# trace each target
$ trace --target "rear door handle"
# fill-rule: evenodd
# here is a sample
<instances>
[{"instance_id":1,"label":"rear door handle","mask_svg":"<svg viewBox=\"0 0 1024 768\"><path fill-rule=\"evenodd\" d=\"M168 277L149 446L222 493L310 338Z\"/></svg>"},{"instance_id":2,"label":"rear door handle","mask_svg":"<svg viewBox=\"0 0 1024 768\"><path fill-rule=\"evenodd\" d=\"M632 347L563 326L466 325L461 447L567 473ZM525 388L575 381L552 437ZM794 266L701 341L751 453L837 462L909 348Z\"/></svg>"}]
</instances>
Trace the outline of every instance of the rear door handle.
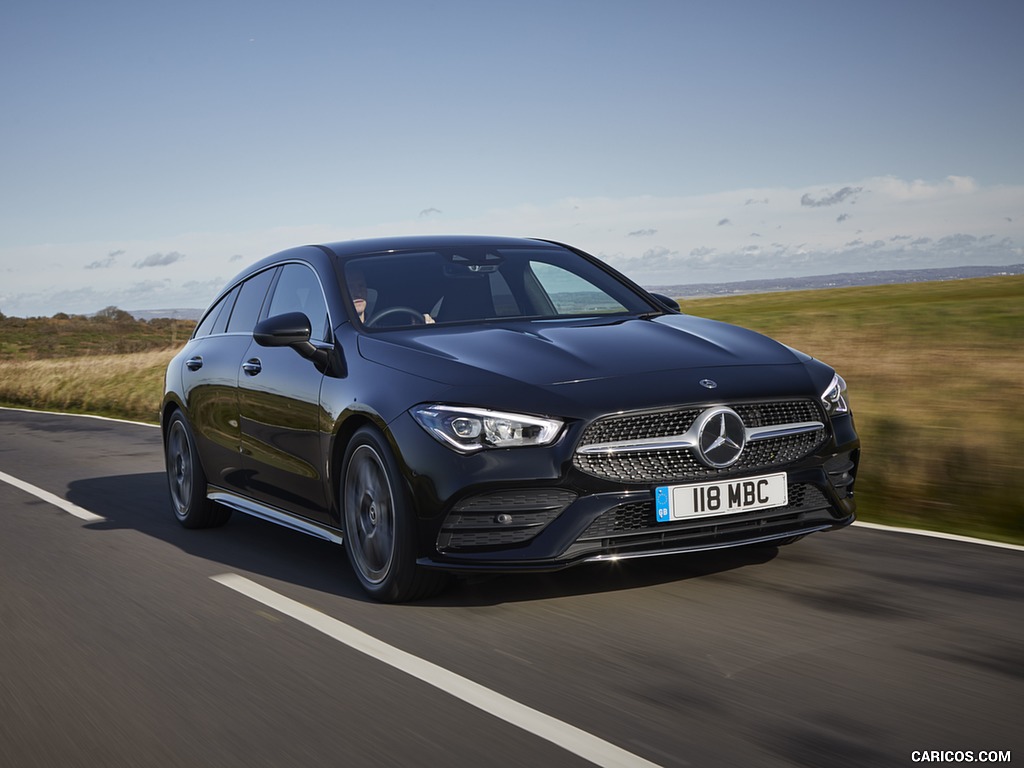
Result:
<instances>
[{"instance_id":1,"label":"rear door handle","mask_svg":"<svg viewBox=\"0 0 1024 768\"><path fill-rule=\"evenodd\" d=\"M202 357L197 355L191 358L186 361L185 366L191 371L196 371L203 367L203 361Z\"/></svg>"},{"instance_id":2,"label":"rear door handle","mask_svg":"<svg viewBox=\"0 0 1024 768\"><path fill-rule=\"evenodd\" d=\"M257 358L252 358L244 363L242 366L243 371L250 376L254 376L260 373L262 369L261 361Z\"/></svg>"}]
</instances>

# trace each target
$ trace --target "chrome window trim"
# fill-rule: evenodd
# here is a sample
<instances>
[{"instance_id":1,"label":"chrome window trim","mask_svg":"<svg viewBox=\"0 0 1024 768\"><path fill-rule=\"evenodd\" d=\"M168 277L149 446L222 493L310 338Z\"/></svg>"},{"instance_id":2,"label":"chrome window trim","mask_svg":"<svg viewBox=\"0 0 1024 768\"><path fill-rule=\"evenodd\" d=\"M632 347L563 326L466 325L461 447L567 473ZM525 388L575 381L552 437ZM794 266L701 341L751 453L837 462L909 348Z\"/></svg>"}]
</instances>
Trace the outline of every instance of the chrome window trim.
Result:
<instances>
[{"instance_id":1,"label":"chrome window trim","mask_svg":"<svg viewBox=\"0 0 1024 768\"><path fill-rule=\"evenodd\" d=\"M330 304L327 298L325 289L319 273L311 263L300 259L290 259L276 263L273 268L282 268L292 264L298 264L304 266L310 270L316 278L321 294L327 314L328 329L332 336L334 331L335 326L331 312ZM333 339L325 339L317 338L311 335L310 341L316 345L327 344L331 349L335 348ZM268 297L271 305L281 277L278 277L271 286L272 290Z\"/></svg>"},{"instance_id":2,"label":"chrome window trim","mask_svg":"<svg viewBox=\"0 0 1024 768\"><path fill-rule=\"evenodd\" d=\"M316 278L325 304L328 320L328 327L333 338L335 325L330 306L323 283L317 270L310 262L294 258L277 262L239 280L220 292L197 322L190 340L229 336L252 336L252 331L227 331L209 334L199 337L195 335L204 320L209 313L220 301L245 282L265 272L283 267L290 264L300 264L311 270ZM319 348L334 350L335 346L335 339L316 339L311 336L311 342ZM276 291L276 279L273 279L270 287ZM270 293L269 297L272 301L274 295ZM269 298L265 296L264 301Z\"/></svg>"}]
</instances>

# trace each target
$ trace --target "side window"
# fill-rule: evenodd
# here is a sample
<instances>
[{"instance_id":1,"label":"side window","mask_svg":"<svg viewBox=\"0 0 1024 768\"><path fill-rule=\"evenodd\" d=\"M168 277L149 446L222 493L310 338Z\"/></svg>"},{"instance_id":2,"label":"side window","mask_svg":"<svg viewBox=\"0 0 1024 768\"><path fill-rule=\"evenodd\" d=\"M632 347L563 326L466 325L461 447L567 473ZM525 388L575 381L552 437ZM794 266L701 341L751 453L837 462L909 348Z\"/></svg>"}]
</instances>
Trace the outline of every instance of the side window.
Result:
<instances>
[{"instance_id":1,"label":"side window","mask_svg":"<svg viewBox=\"0 0 1024 768\"><path fill-rule=\"evenodd\" d=\"M237 288L219 301L207 314L196 329L193 335L194 338L204 337L218 332L222 332L226 323L226 317L230 312L230 308L237 292Z\"/></svg>"},{"instance_id":2,"label":"side window","mask_svg":"<svg viewBox=\"0 0 1024 768\"><path fill-rule=\"evenodd\" d=\"M222 334L226 332L228 321L231 315L232 310L241 288L237 286L222 300L223 308L215 322L210 334Z\"/></svg>"},{"instance_id":3,"label":"side window","mask_svg":"<svg viewBox=\"0 0 1024 768\"><path fill-rule=\"evenodd\" d=\"M227 326L227 332L251 332L259 319L264 300L275 270L271 269L259 273L242 284Z\"/></svg>"},{"instance_id":4,"label":"side window","mask_svg":"<svg viewBox=\"0 0 1024 768\"><path fill-rule=\"evenodd\" d=\"M601 289L582 277L552 264L540 262L531 262L530 267L537 281L543 289L558 315L574 315L594 313L612 313L626 311L625 307Z\"/></svg>"},{"instance_id":5,"label":"side window","mask_svg":"<svg viewBox=\"0 0 1024 768\"><path fill-rule=\"evenodd\" d=\"M291 312L302 312L310 319L313 340L328 340L330 332L326 302L318 279L314 271L308 267L300 264L288 264L283 267L271 300L268 316L274 316Z\"/></svg>"}]
</instances>

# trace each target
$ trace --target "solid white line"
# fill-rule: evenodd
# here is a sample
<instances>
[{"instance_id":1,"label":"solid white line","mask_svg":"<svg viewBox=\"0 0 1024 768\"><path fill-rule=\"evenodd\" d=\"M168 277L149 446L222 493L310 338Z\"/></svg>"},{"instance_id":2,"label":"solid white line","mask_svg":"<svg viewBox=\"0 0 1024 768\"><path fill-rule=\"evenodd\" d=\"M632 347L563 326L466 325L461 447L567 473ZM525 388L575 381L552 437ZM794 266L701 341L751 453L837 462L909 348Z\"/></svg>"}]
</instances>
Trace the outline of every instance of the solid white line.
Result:
<instances>
[{"instance_id":1,"label":"solid white line","mask_svg":"<svg viewBox=\"0 0 1024 768\"><path fill-rule=\"evenodd\" d=\"M73 413L40 410L36 409L0 406L0 410L59 416L69 416L136 425L154 428L159 428L158 424L121 419L91 414Z\"/></svg>"},{"instance_id":2,"label":"solid white line","mask_svg":"<svg viewBox=\"0 0 1024 768\"><path fill-rule=\"evenodd\" d=\"M958 542L975 544L1018 551L1024 551L1024 545L1018 545L1009 543L971 537L937 531L892 526L859 521L855 521L852 525L871 529L929 537Z\"/></svg>"},{"instance_id":3,"label":"solid white line","mask_svg":"<svg viewBox=\"0 0 1024 768\"><path fill-rule=\"evenodd\" d=\"M550 742L598 766L613 767L655 767L655 764L576 727L540 712L437 665L389 645L351 626L236 574L229 573L210 578L260 603L307 625L352 648L422 681L483 711Z\"/></svg>"},{"instance_id":4,"label":"solid white line","mask_svg":"<svg viewBox=\"0 0 1024 768\"><path fill-rule=\"evenodd\" d=\"M55 506L68 513L85 521L94 522L105 521L104 517L95 514L64 499L49 492L27 483L3 472L0 472L0 480L24 491L46 502Z\"/></svg>"}]
</instances>

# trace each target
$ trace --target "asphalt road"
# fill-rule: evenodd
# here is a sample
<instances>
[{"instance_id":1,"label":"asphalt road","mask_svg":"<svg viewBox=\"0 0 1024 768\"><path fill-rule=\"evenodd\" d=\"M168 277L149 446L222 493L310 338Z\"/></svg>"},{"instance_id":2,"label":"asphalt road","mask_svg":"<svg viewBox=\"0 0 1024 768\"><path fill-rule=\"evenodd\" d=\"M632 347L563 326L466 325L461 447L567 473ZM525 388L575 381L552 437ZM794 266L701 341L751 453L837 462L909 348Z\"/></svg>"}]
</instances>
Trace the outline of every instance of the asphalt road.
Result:
<instances>
[{"instance_id":1,"label":"asphalt road","mask_svg":"<svg viewBox=\"0 0 1024 768\"><path fill-rule=\"evenodd\" d=\"M436 600L390 607L364 599L339 547L238 515L222 530L185 531L168 509L158 430L149 426L0 409L0 600L0 766L537 766L635 765L688 766L907 766L923 751L990 752L1024 763L1024 552L855 527L813 536L789 547L584 567L553 575L487 577L459 583ZM33 491L40 489L104 519L90 521L70 514Z\"/></svg>"}]
</instances>

